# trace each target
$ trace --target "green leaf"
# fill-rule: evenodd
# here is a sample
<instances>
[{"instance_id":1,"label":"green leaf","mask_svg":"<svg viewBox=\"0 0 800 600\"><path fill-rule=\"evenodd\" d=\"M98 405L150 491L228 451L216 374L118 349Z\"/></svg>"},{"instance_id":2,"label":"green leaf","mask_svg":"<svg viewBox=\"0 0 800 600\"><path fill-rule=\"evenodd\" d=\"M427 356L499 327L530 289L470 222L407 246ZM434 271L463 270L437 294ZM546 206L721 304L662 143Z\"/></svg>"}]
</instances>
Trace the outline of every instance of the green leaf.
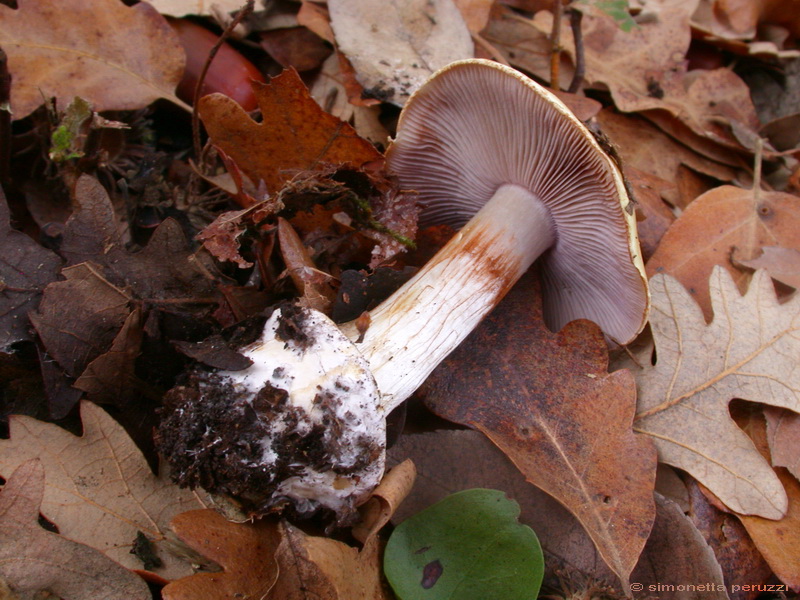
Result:
<instances>
[{"instance_id":1,"label":"green leaf","mask_svg":"<svg viewBox=\"0 0 800 600\"><path fill-rule=\"evenodd\" d=\"M519 505L498 490L474 489L454 494L403 522L394 531L387 544L384 559L384 571L399 600L485 600L490 597L506 600L531 600L536 598L543 578L544 560L538 539L531 529L517 521L520 511Z\"/></svg>"},{"instance_id":2,"label":"green leaf","mask_svg":"<svg viewBox=\"0 0 800 600\"><path fill-rule=\"evenodd\" d=\"M627 32L638 25L631 16L628 10L628 0L596 0L595 5L602 11L614 19L622 31Z\"/></svg>"}]
</instances>

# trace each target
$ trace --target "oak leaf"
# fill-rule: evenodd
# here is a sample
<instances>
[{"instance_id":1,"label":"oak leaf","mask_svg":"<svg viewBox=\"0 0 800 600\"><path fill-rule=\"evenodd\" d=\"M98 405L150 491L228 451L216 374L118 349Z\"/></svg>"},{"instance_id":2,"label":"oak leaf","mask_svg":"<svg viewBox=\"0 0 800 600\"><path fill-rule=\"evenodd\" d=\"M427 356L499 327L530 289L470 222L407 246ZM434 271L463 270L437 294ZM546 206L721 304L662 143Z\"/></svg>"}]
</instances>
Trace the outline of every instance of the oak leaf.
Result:
<instances>
[{"instance_id":1,"label":"oak leaf","mask_svg":"<svg viewBox=\"0 0 800 600\"><path fill-rule=\"evenodd\" d=\"M782 305L778 303L768 273L757 271L746 294L742 297L728 272L718 265L712 272L709 285L714 319L707 325L699 307L677 280L666 275L655 275L650 284L653 302L650 322L657 354L656 364L644 367L637 377L639 399L634 429L653 438L661 461L687 471L720 498L722 502L735 512L779 520L787 511L787 496L777 476L728 413L728 404L734 397L800 411L800 371L793 365L800 350L800 298L796 297Z\"/></svg>"},{"instance_id":2,"label":"oak leaf","mask_svg":"<svg viewBox=\"0 0 800 600\"><path fill-rule=\"evenodd\" d=\"M40 461L33 459L21 463L12 473L3 471L8 478L0 493L0 580L7 583L12 594L3 598L32 598L36 593L49 592L65 600L89 598L100 600L146 600L151 598L147 585L141 578L90 547L45 530L38 522L39 510L45 487L45 471Z\"/></svg>"},{"instance_id":3,"label":"oak leaf","mask_svg":"<svg viewBox=\"0 0 800 600\"><path fill-rule=\"evenodd\" d=\"M210 16L222 13L232 13L242 8L245 3L241 0L151 0L150 4L162 14L177 17L182 17L187 15Z\"/></svg>"},{"instance_id":4,"label":"oak leaf","mask_svg":"<svg viewBox=\"0 0 800 600\"><path fill-rule=\"evenodd\" d=\"M7 54L9 69L14 81L11 93L11 110L16 120L25 117L50 97L56 97L60 106L65 106L77 95L93 103L97 111L139 109L160 98L166 98L182 106L187 106L174 96L174 90L183 75L185 56L176 36L164 18L145 2L129 7L115 0L67 0L56 3L45 0L19 0L17 11L0 5L0 44Z\"/></svg>"},{"instance_id":5,"label":"oak leaf","mask_svg":"<svg viewBox=\"0 0 800 600\"><path fill-rule=\"evenodd\" d=\"M623 370L608 375L607 347L599 327L587 321L573 322L555 335L544 326L534 278L529 275L522 279L489 317L434 371L423 388L426 404L439 416L481 430L516 464L530 482L558 499L582 524L609 566L625 583L639 556L656 515L652 496L657 460L652 444L630 430L635 408L635 383L630 373Z\"/></svg>"},{"instance_id":6,"label":"oak leaf","mask_svg":"<svg viewBox=\"0 0 800 600\"><path fill-rule=\"evenodd\" d=\"M646 265L648 276L663 273L673 276L686 288L701 307L707 319L712 315L707 281L715 265L723 265L743 291L750 272L738 269L730 262L733 255L740 263L755 255L765 246L777 246L785 249L800 250L800 229L796 225L800 217L800 207L796 196L779 192L761 192L757 200L752 191L731 186L723 186L713 189L695 199L665 233L657 249Z\"/></svg>"},{"instance_id":7,"label":"oak leaf","mask_svg":"<svg viewBox=\"0 0 800 600\"><path fill-rule=\"evenodd\" d=\"M381 154L368 142L357 135L351 126L324 112L312 98L296 71L290 69L275 77L268 84L252 83L264 118L262 123L254 122L236 102L221 94L213 94L203 97L198 104L198 111L211 140L226 153L253 182L264 181L269 193L274 194L300 171L313 169L326 164L351 164L359 167L366 163L382 159Z\"/></svg>"},{"instance_id":8,"label":"oak leaf","mask_svg":"<svg viewBox=\"0 0 800 600\"><path fill-rule=\"evenodd\" d=\"M41 512L59 527L60 534L97 549L113 560L131 569L143 568L141 562L130 552L139 531L154 543L156 553L164 565L154 571L167 579L189 574L192 567L167 551L166 537L169 520L178 513L205 506L197 495L175 486L165 474L155 475L151 472L144 457L119 424L100 408L88 402L83 402L80 407L84 434L79 438L55 425L22 416L12 415L9 419L10 438L0 441L0 475L6 477L25 461L35 458L42 460L47 477Z\"/></svg>"},{"instance_id":9,"label":"oak leaf","mask_svg":"<svg viewBox=\"0 0 800 600\"><path fill-rule=\"evenodd\" d=\"M162 591L163 600L211 600L215 598L265 598L275 584L279 571L274 552L280 540L277 521L266 519L254 522L236 523L228 521L216 511L209 509L186 511L174 517L170 525L175 534L190 547L223 567L223 572L199 573L179 579L167 585Z\"/></svg>"}]
</instances>

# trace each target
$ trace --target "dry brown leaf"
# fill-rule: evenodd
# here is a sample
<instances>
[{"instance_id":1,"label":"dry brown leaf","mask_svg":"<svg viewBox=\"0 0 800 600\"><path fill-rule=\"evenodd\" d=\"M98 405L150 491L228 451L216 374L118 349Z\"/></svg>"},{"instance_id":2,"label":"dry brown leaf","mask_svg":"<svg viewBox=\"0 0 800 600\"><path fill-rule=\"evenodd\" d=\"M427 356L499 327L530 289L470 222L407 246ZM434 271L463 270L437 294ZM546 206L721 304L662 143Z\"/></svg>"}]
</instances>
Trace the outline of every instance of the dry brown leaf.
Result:
<instances>
[{"instance_id":1,"label":"dry brown leaf","mask_svg":"<svg viewBox=\"0 0 800 600\"><path fill-rule=\"evenodd\" d=\"M764 412L767 424L767 432L772 464L777 467L785 467L796 477L800 480L800 415L789 411L772 407L765 407Z\"/></svg>"},{"instance_id":2,"label":"dry brown leaf","mask_svg":"<svg viewBox=\"0 0 800 600\"><path fill-rule=\"evenodd\" d=\"M217 10L227 13L231 13L242 8L245 4L244 0L149 0L149 3L162 14L177 17L182 17L188 15L211 16L215 15Z\"/></svg>"},{"instance_id":3,"label":"dry brown leaf","mask_svg":"<svg viewBox=\"0 0 800 600\"><path fill-rule=\"evenodd\" d=\"M40 508L45 487L45 471L40 461L33 459L21 463L12 473L3 471L8 480L0 492L0 581L4 580L9 587L9 596L0 592L0 597L9 599L43 597L42 592L49 592L65 600L149 600L151 595L145 582L139 577L94 549L43 529L38 522Z\"/></svg>"},{"instance_id":4,"label":"dry brown leaf","mask_svg":"<svg viewBox=\"0 0 800 600\"><path fill-rule=\"evenodd\" d=\"M800 36L800 2L796 0L700 0L697 10L693 16L693 23L716 36L726 39L750 40L756 37L758 25L764 23L783 25L796 36Z\"/></svg>"},{"instance_id":5,"label":"dry brown leaf","mask_svg":"<svg viewBox=\"0 0 800 600\"><path fill-rule=\"evenodd\" d=\"M788 509L785 516L777 521L754 516L737 515L754 543L777 577L795 591L800 591L800 483L784 469L776 469L776 473L783 485L789 499ZM766 423L760 412L750 412L746 419L738 420L743 429L747 432L764 458L770 460Z\"/></svg>"},{"instance_id":6,"label":"dry brown leaf","mask_svg":"<svg viewBox=\"0 0 800 600\"><path fill-rule=\"evenodd\" d=\"M734 267L730 260L733 251L740 262L756 255L763 246L779 246L787 249L800 250L800 205L795 196L779 192L761 192L757 202L752 191L723 185L697 197L664 235L658 248L646 265L649 276L659 273L666 273L678 279L700 305L708 319L711 313L707 281L715 265L724 265L742 291L751 274Z\"/></svg>"},{"instance_id":7,"label":"dry brown leaf","mask_svg":"<svg viewBox=\"0 0 800 600\"><path fill-rule=\"evenodd\" d=\"M792 365L800 349L800 296L779 306L768 273L757 271L745 296L741 296L730 276L722 267L715 267L709 283L714 319L708 326L697 304L677 280L665 275L657 275L651 279L652 309L650 322L656 347L657 364L644 367L637 377L639 397L635 429L652 437L658 449L660 460L686 471L707 487L735 512L779 519L787 511L787 498L779 479L730 416L727 404L735 397L800 411L800 371Z\"/></svg>"},{"instance_id":8,"label":"dry brown leaf","mask_svg":"<svg viewBox=\"0 0 800 600\"><path fill-rule=\"evenodd\" d=\"M623 166L632 166L644 172L669 182L675 182L679 177L679 170L683 165L695 172L725 182L734 182L738 176L736 170L697 154L671 138L645 119L636 115L625 115L609 109L603 109L597 117L603 133L609 137L616 147L623 161ZM695 198L696 194L684 198L677 195L677 190L668 195L663 193L664 198L672 204L683 209Z\"/></svg>"},{"instance_id":9,"label":"dry brown leaf","mask_svg":"<svg viewBox=\"0 0 800 600\"><path fill-rule=\"evenodd\" d=\"M734 590L731 584L751 583L755 585L766 583L772 575L771 570L753 543L740 521L730 513L721 511L709 502L701 485L691 478L687 478L686 484L689 495L689 508L686 513L712 549L714 554L722 569L731 600L754 600L760 593L756 591Z\"/></svg>"},{"instance_id":10,"label":"dry brown leaf","mask_svg":"<svg viewBox=\"0 0 800 600\"><path fill-rule=\"evenodd\" d=\"M377 532L387 524L400 505L412 490L416 477L416 468L411 460L406 460L388 471L377 488L373 491L369 500L359 508L361 520L352 530L353 536L363 544L369 542Z\"/></svg>"},{"instance_id":11,"label":"dry brown leaf","mask_svg":"<svg viewBox=\"0 0 800 600\"><path fill-rule=\"evenodd\" d=\"M269 193L275 193L300 171L314 169L327 164L351 164L357 167L372 161L381 160L382 156L370 143L356 135L351 126L324 112L314 101L295 71L287 70L267 84L253 84L264 119L263 123L255 123L236 102L221 94L212 94L201 99L197 109L214 144L220 147L253 182L264 181Z\"/></svg>"},{"instance_id":12,"label":"dry brown leaf","mask_svg":"<svg viewBox=\"0 0 800 600\"><path fill-rule=\"evenodd\" d=\"M225 568L223 572L198 573L172 582L162 590L163 600L203 600L245 598L259 599L273 596L267 596L274 585L278 575L278 565L274 558L274 553L280 539L277 521L266 519L254 522L238 523L230 522L213 509L187 511L172 518L170 526L177 536L191 548Z\"/></svg>"},{"instance_id":13,"label":"dry brown leaf","mask_svg":"<svg viewBox=\"0 0 800 600\"><path fill-rule=\"evenodd\" d=\"M603 335L597 326L587 321L573 322L555 335L543 325L535 278L530 274L520 281L498 307L431 375L422 390L427 405L440 417L481 430L511 458L528 480L563 503L583 525L610 567L625 583L640 554L655 517L652 495L657 460L652 445L630 429L635 407L635 383L629 371L607 372L608 358Z\"/></svg>"},{"instance_id":14,"label":"dry brown leaf","mask_svg":"<svg viewBox=\"0 0 800 600\"><path fill-rule=\"evenodd\" d=\"M369 539L361 551L333 539L310 536L290 524L283 522L280 527L282 540L276 552L280 574L273 590L273 597L277 600L299 600L312 597L324 600L388 600L392 597L382 579L381 547L376 537Z\"/></svg>"},{"instance_id":15,"label":"dry brown leaf","mask_svg":"<svg viewBox=\"0 0 800 600\"><path fill-rule=\"evenodd\" d=\"M157 556L163 561L163 568L153 570L159 575L168 579L191 574L191 566L167 552L165 541L169 520L178 513L204 506L198 496L174 485L166 475L154 476L150 470L144 457L119 424L93 403L83 402L80 407L84 435L77 437L55 425L22 416L9 417L10 439L0 440L0 475L6 477L22 463L36 457L43 462L47 478L41 512L56 525L63 536L97 549L110 558L131 569L142 569L142 563L130 552L139 531L153 541Z\"/></svg>"},{"instance_id":16,"label":"dry brown leaf","mask_svg":"<svg viewBox=\"0 0 800 600\"><path fill-rule=\"evenodd\" d=\"M139 109L160 98L165 98L188 109L185 104L175 97L174 91L183 74L185 55L176 36L164 18L145 2L129 7L116 0L66 0L56 3L45 0L20 0L16 11L0 4L0 44L7 54L9 68L14 82L11 93L11 110L16 120L25 117L50 97L57 98L59 107L64 107L77 95L89 101L97 111Z\"/></svg>"},{"instance_id":17,"label":"dry brown leaf","mask_svg":"<svg viewBox=\"0 0 800 600\"><path fill-rule=\"evenodd\" d=\"M460 12L469 31L473 34L478 34L487 26L490 16L494 0L453 0L456 6Z\"/></svg>"},{"instance_id":18,"label":"dry brown leaf","mask_svg":"<svg viewBox=\"0 0 800 600\"><path fill-rule=\"evenodd\" d=\"M633 166L624 165L624 175L636 201L637 217L641 215L644 219L637 219L637 230L643 260L647 261L656 250L662 237L676 219L673 212L663 200L664 194L675 186L669 182L639 170Z\"/></svg>"},{"instance_id":19,"label":"dry brown leaf","mask_svg":"<svg viewBox=\"0 0 800 600\"><path fill-rule=\"evenodd\" d=\"M739 251L733 253L732 262L755 270L761 268L766 269L772 278L796 289L800 289L800 250L793 248L784 248L776 246L762 246L760 255L748 260L747 259L739 260Z\"/></svg>"},{"instance_id":20,"label":"dry brown leaf","mask_svg":"<svg viewBox=\"0 0 800 600\"><path fill-rule=\"evenodd\" d=\"M551 497L527 482L510 460L483 435L475 431L438 431L432 433L404 435L388 452L388 464L411 457L419 470L418 483L392 520L398 523L454 492L477 487L499 489L518 502L522 510L520 521L530 526L536 533L542 545L546 561L545 584L557 599L563 597L562 584L576 593L570 598L624 597L621 589L609 596L582 595L578 592L591 588L598 592L604 589L620 587L616 579L600 558L593 544L579 524L568 511ZM725 595L716 591L723 582L719 566L709 548L690 521L677 506L656 496L657 515L653 529L637 566L631 576L631 582L642 584L641 591L632 590L637 599L686 600L688 596L674 587L692 581L712 585L699 598L725 599Z\"/></svg>"},{"instance_id":21,"label":"dry brown leaf","mask_svg":"<svg viewBox=\"0 0 800 600\"><path fill-rule=\"evenodd\" d=\"M337 45L353 65L359 82L364 88L367 96L401 105L435 71L456 60L473 58L474 49L469 30L452 0L394 0L383 2L364 2L360 0L328 0L328 7Z\"/></svg>"}]
</instances>

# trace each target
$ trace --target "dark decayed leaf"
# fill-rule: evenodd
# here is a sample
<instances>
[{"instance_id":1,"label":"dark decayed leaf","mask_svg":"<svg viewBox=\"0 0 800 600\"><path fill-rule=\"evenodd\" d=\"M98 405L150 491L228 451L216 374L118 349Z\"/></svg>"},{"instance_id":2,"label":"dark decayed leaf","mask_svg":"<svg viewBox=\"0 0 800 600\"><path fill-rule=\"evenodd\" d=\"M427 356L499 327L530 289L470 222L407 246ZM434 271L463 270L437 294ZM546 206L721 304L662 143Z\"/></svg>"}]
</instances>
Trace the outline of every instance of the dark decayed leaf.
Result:
<instances>
[{"instance_id":1,"label":"dark decayed leaf","mask_svg":"<svg viewBox=\"0 0 800 600\"><path fill-rule=\"evenodd\" d=\"M27 313L36 308L43 290L48 283L56 280L62 262L57 255L41 246L25 234L12 228L10 222L10 212L1 188L0 191L0 351L7 351L13 343L31 339L31 328Z\"/></svg>"}]
</instances>

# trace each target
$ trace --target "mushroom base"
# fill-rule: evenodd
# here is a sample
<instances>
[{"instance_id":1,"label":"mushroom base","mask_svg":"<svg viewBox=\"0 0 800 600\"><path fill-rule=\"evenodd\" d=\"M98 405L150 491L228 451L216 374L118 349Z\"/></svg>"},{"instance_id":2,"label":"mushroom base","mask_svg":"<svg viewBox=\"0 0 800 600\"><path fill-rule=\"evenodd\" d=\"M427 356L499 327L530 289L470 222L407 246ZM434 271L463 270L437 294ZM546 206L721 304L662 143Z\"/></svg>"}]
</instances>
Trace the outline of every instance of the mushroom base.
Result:
<instances>
[{"instance_id":1,"label":"mushroom base","mask_svg":"<svg viewBox=\"0 0 800 600\"><path fill-rule=\"evenodd\" d=\"M244 371L192 372L185 383L172 389L165 397L165 416L156 435L159 449L172 466L172 477L180 486L200 487L213 494L231 497L250 515L257 516L291 507L297 515L308 516L324 508L333 512L340 523L344 523L379 481L384 470L385 420L378 408L377 389L364 361L325 315L304 309L276 311L265 326L263 338L242 352L255 362Z\"/></svg>"}]
</instances>

